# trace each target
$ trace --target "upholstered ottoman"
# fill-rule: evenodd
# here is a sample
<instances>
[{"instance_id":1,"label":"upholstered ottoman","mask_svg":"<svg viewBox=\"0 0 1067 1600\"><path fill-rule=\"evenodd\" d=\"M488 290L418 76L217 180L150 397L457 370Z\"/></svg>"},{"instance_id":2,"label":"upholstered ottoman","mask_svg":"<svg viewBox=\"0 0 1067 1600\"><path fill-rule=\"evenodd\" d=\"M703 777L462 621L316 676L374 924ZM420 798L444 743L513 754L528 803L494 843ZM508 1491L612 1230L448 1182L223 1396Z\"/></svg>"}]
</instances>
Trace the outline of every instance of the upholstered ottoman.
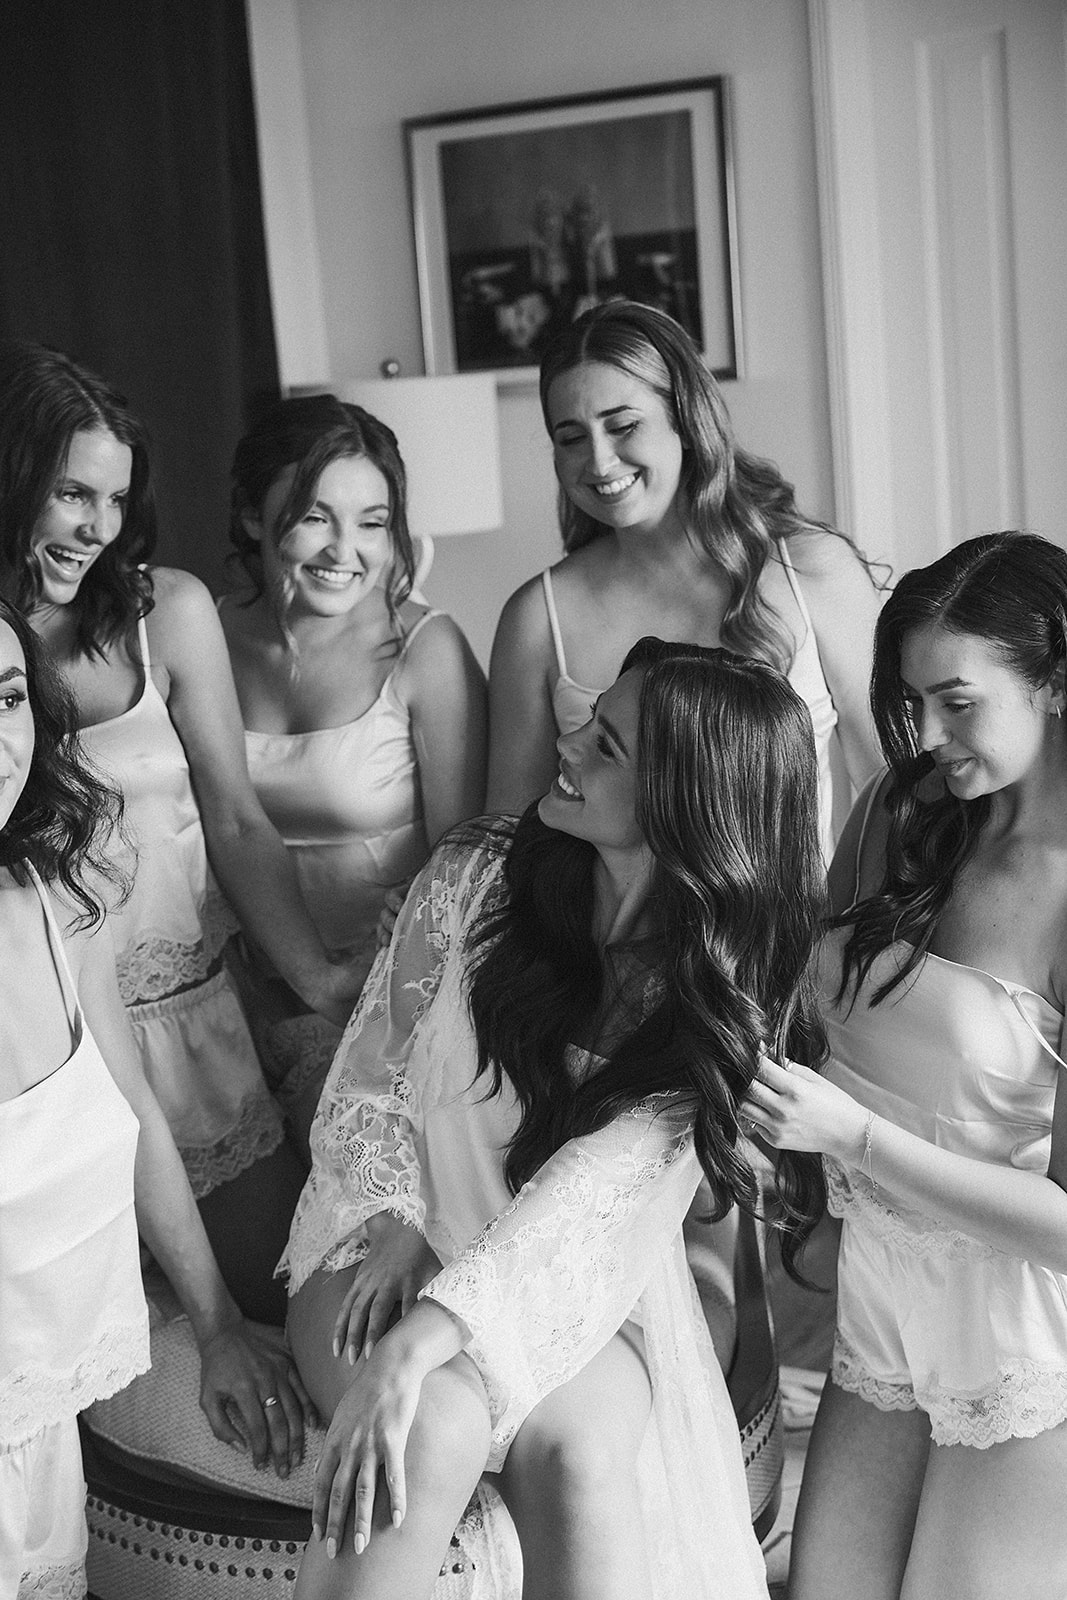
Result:
<instances>
[{"instance_id":1,"label":"upholstered ottoman","mask_svg":"<svg viewBox=\"0 0 1067 1600\"><path fill-rule=\"evenodd\" d=\"M310 1536L313 1466L322 1445L322 1433L309 1435L303 1464L284 1481L268 1469L258 1473L245 1456L216 1440L198 1406L199 1358L188 1322L153 1305L152 1369L119 1394L88 1409L82 1420L89 1539L87 1566L90 1593L102 1600L290 1600L304 1544ZM434 1593L434 1600L519 1600L521 1566L511 1522L491 1487L481 1485L458 1528Z\"/></svg>"}]
</instances>

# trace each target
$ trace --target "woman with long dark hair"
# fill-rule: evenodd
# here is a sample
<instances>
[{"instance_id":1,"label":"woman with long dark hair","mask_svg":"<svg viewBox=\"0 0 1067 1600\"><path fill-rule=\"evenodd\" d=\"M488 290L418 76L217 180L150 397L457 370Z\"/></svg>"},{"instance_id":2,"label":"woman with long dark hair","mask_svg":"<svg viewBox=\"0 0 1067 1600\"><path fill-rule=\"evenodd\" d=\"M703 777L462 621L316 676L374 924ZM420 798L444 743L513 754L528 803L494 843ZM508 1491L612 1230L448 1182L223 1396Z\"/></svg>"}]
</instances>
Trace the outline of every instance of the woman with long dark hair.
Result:
<instances>
[{"instance_id":1,"label":"woman with long dark hair","mask_svg":"<svg viewBox=\"0 0 1067 1600\"><path fill-rule=\"evenodd\" d=\"M293 857L305 902L325 944L354 951L363 980L377 951L377 922L389 888L408 885L436 842L457 822L482 813L485 781L485 682L464 637L451 618L410 598L416 558L406 522L406 471L392 431L367 411L328 394L289 398L266 412L239 442L234 455L230 537L244 582L219 605L242 713L250 780ZM248 946L233 960L263 1059L303 1145L341 1029L314 1011Z\"/></svg>"},{"instance_id":2,"label":"woman with long dark hair","mask_svg":"<svg viewBox=\"0 0 1067 1600\"><path fill-rule=\"evenodd\" d=\"M794 1600L899 1600L903 1597L1030 1600L1067 1591L1067 1532L1061 1508L1067 1457L1067 1108L1064 1015L1067 998L1067 552L1035 536L1001 533L974 539L902 579L879 620L871 698L890 773L861 798L834 861L837 925L825 942L824 977L832 1058L826 1078L766 1063L750 1101L752 1122L777 1148L825 1151L831 1208L843 1218L835 1359L814 1430L796 1522L790 1592Z\"/></svg>"},{"instance_id":3,"label":"woman with long dark hair","mask_svg":"<svg viewBox=\"0 0 1067 1600\"><path fill-rule=\"evenodd\" d=\"M178 570L148 566L156 536L147 436L126 402L101 379L55 350L20 344L0 348L0 590L24 611L75 698L84 749L124 797L131 893L111 916L120 985L147 1075L171 1126L225 1278L247 1314L280 1323L285 1303L272 1279L305 1170L285 1140L282 1119L264 1081L243 1013L222 963L222 949L235 922L216 879L248 932L307 1003L343 1021L358 990L357 974L325 948L303 904L290 859L247 779L241 722L224 640L210 595L198 579Z\"/></svg>"},{"instance_id":4,"label":"woman with long dark hair","mask_svg":"<svg viewBox=\"0 0 1067 1600\"><path fill-rule=\"evenodd\" d=\"M313 1414L278 1331L245 1325L217 1269L172 1137L143 1073L120 999L99 885L122 886L108 847L122 802L83 761L75 731L75 710L30 624L0 598L0 1595L85 1595L86 1506L76 1414L93 1401L113 1394L149 1366L148 1313L141 1285L139 1231L168 1276L191 1322L201 1356L201 1404L217 1436L285 1472L302 1451L304 1416Z\"/></svg>"},{"instance_id":5,"label":"woman with long dark hair","mask_svg":"<svg viewBox=\"0 0 1067 1600\"><path fill-rule=\"evenodd\" d=\"M455 1525L483 1471L503 1496L520 1535L526 1598L764 1597L767 1583L751 1524L736 1423L686 1266L681 1225L703 1169L717 1214L756 1195L737 1117L765 1042L818 1066L825 1048L808 969L823 900L813 739L804 704L777 671L723 651L642 639L581 730L561 736L553 784L519 821L469 825L445 840L415 882L331 1069L312 1137L314 1164L289 1239L290 1338L310 1391L332 1421L316 1481L314 1537L300 1573L300 1595L428 1596ZM791 1159L781 1169L789 1262L822 1207L819 1165Z\"/></svg>"}]
</instances>

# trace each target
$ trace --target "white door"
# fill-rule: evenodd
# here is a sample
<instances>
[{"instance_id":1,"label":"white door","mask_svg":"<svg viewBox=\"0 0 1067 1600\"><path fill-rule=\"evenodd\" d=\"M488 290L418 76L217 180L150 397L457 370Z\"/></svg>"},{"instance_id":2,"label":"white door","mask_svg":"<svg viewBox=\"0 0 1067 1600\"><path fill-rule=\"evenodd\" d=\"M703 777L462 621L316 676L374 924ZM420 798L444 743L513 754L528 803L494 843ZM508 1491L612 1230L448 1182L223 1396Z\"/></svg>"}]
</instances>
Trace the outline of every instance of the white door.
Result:
<instances>
[{"instance_id":1,"label":"white door","mask_svg":"<svg viewBox=\"0 0 1067 1600\"><path fill-rule=\"evenodd\" d=\"M871 556L889 559L899 574L979 532L1022 525L1067 545L1067 75L1064 0L809 0L819 169L838 517Z\"/></svg>"}]
</instances>

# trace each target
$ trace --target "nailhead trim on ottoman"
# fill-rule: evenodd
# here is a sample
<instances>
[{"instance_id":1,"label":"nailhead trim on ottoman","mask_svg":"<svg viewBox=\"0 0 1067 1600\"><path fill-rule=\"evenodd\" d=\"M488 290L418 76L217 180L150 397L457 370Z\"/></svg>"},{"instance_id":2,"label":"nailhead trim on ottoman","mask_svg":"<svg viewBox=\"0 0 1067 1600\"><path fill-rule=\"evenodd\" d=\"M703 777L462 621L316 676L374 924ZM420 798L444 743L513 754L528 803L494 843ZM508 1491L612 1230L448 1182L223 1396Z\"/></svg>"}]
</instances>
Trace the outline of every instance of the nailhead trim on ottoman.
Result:
<instances>
[{"instance_id":1,"label":"nailhead trim on ottoman","mask_svg":"<svg viewBox=\"0 0 1067 1600\"><path fill-rule=\"evenodd\" d=\"M82 1438L86 1480L89 1539L87 1569L90 1592L99 1600L277 1600L290 1600L305 1542L310 1535L310 1514L305 1510L230 1494L207 1492L175 1482L154 1479L121 1459L121 1453L101 1444L83 1427ZM474 1573L455 1540L434 1591L433 1600L470 1600Z\"/></svg>"}]
</instances>

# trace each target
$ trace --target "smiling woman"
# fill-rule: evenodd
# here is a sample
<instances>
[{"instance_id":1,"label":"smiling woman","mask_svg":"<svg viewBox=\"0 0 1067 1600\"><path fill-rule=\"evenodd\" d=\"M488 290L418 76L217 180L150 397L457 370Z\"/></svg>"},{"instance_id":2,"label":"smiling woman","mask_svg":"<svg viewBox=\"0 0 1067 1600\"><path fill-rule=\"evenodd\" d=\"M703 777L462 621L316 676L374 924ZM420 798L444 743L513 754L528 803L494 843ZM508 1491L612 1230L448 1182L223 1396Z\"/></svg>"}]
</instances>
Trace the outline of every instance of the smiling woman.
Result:
<instances>
[{"instance_id":1,"label":"smiling woman","mask_svg":"<svg viewBox=\"0 0 1067 1600\"><path fill-rule=\"evenodd\" d=\"M832 1058L823 1077L767 1062L751 1092L751 1118L774 1147L825 1152L831 1209L842 1218L835 1356L812 1436L793 1540L790 1593L797 1600L852 1600L852 1596L959 1595L971 1600L1030 1599L1067 1591L1067 1542L1061 1491L1067 1462L1067 882L1067 553L1032 535L1001 533L970 540L901 580L879 619L871 697L890 773L872 784L849 821L831 874L837 915L822 952L822 981Z\"/></svg>"},{"instance_id":2,"label":"smiling woman","mask_svg":"<svg viewBox=\"0 0 1067 1600\"><path fill-rule=\"evenodd\" d=\"M310 1003L343 1020L359 985L349 967L332 960L304 908L288 856L251 789L242 755L240 720L221 629L204 586L184 572L148 567L156 532L146 433L121 396L59 352L17 344L0 350L0 588L23 608L75 698L84 747L125 796L130 895L109 910L121 988L148 1076L169 1120L225 1275L244 1309L264 1320L279 1320L284 1304L272 1277L301 1180L301 1165L283 1141L283 1120L268 1091L234 990L222 968L221 951L234 919L215 886L216 877L251 934Z\"/></svg>"},{"instance_id":3,"label":"smiling woman","mask_svg":"<svg viewBox=\"0 0 1067 1600\"><path fill-rule=\"evenodd\" d=\"M481 811L484 794L485 685L465 638L450 618L411 599L415 557L407 524L405 470L392 431L370 414L329 394L290 399L268 412L235 449L230 534L245 584L219 605L240 703L249 771L261 803L287 843L308 909L325 943L349 950L362 981L377 951L377 923L388 891L406 886L436 843L454 824ZM291 1127L303 1145L341 1030L312 1012L262 953L246 945L231 948L230 962L253 1019L262 1058L286 1105Z\"/></svg>"}]
</instances>

